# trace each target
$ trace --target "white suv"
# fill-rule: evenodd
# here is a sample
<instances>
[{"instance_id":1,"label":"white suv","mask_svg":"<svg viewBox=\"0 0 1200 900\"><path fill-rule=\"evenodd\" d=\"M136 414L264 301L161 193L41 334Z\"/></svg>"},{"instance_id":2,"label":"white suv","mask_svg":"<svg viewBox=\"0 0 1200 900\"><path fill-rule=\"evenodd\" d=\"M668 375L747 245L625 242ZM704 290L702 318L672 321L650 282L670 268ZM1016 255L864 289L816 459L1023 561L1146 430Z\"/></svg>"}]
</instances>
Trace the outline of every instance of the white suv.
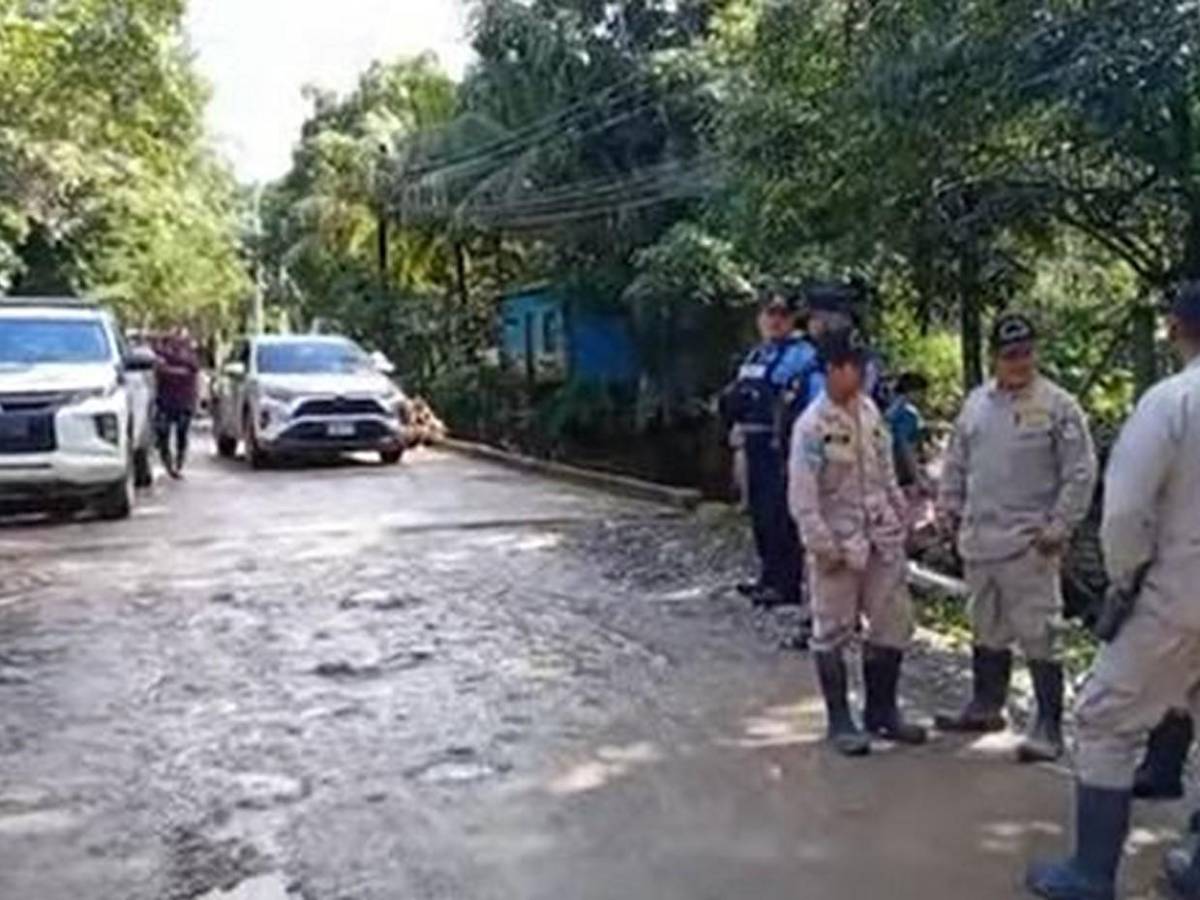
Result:
<instances>
[{"instance_id":1,"label":"white suv","mask_svg":"<svg viewBox=\"0 0 1200 900\"><path fill-rule=\"evenodd\" d=\"M104 519L126 518L132 511L135 486L147 486L151 480L153 372L157 358L147 349L128 351L112 316L100 307L75 299L0 298L0 507L90 502Z\"/></svg>"},{"instance_id":2,"label":"white suv","mask_svg":"<svg viewBox=\"0 0 1200 900\"><path fill-rule=\"evenodd\" d=\"M358 451L376 451L385 464L398 464L411 441L406 397L388 377L394 367L381 355L369 355L345 337L311 336L260 336L240 342L222 370L213 397L214 426L219 454L232 458L242 443L246 458L255 469L267 465L272 457L284 455L324 455Z\"/></svg>"}]
</instances>

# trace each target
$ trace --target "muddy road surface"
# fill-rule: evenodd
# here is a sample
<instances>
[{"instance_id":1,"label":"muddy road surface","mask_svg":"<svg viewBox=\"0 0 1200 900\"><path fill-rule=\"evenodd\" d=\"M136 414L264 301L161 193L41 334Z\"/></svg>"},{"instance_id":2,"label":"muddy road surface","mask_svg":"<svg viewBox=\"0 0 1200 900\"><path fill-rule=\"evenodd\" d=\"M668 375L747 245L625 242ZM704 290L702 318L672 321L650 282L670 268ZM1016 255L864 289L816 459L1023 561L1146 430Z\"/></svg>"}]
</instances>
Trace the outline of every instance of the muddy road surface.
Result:
<instances>
[{"instance_id":1,"label":"muddy road surface","mask_svg":"<svg viewBox=\"0 0 1200 900\"><path fill-rule=\"evenodd\" d=\"M754 625L717 561L689 541L701 526L654 505L620 499L425 450L395 469L361 464L251 472L240 464L198 457L186 482L159 485L128 523L0 521L0 899L9 900L703 900L888 897L894 900L1014 897L1024 857L1060 846L1069 782L1062 771L1011 766L1002 741L975 745L943 739L914 753L882 748L868 761L839 760L821 744L822 717L806 655L782 651ZM1152 896L1152 866L1172 829L1143 822L1129 881L1137 896Z\"/></svg>"}]
</instances>

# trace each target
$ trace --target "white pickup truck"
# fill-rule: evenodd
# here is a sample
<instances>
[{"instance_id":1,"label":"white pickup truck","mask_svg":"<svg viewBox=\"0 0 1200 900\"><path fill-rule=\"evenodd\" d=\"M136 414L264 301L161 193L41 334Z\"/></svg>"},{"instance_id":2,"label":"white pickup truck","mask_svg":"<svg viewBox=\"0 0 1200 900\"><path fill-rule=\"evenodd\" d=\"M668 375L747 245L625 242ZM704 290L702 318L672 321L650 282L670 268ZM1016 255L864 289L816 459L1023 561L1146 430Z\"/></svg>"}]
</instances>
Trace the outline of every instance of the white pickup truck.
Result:
<instances>
[{"instance_id":1,"label":"white pickup truck","mask_svg":"<svg viewBox=\"0 0 1200 900\"><path fill-rule=\"evenodd\" d=\"M102 518L128 518L135 502L135 488L150 485L155 354L147 349L128 350L112 315L101 307L76 299L0 297L0 507L43 507L83 503L93 505Z\"/></svg>"}]
</instances>

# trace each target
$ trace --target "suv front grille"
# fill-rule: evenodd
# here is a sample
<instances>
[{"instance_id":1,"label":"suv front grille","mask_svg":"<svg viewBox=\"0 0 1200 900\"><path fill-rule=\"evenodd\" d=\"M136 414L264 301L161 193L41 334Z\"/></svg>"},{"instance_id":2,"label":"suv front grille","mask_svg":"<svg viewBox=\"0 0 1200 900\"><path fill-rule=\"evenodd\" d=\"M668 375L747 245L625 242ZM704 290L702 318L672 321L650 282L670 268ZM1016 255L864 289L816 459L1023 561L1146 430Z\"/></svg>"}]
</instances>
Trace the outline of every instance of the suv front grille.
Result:
<instances>
[{"instance_id":1,"label":"suv front grille","mask_svg":"<svg viewBox=\"0 0 1200 900\"><path fill-rule=\"evenodd\" d=\"M0 454L17 454L51 452L57 448L53 412L30 413L5 411L0 414Z\"/></svg>"},{"instance_id":2,"label":"suv front grille","mask_svg":"<svg viewBox=\"0 0 1200 900\"><path fill-rule=\"evenodd\" d=\"M0 394L0 414L52 412L67 404L72 395L60 392L32 392L19 394Z\"/></svg>"},{"instance_id":3,"label":"suv front grille","mask_svg":"<svg viewBox=\"0 0 1200 900\"><path fill-rule=\"evenodd\" d=\"M372 399L339 397L334 398L309 400L303 403L296 412L296 417L351 416L377 416L386 414L386 411L378 401Z\"/></svg>"}]
</instances>

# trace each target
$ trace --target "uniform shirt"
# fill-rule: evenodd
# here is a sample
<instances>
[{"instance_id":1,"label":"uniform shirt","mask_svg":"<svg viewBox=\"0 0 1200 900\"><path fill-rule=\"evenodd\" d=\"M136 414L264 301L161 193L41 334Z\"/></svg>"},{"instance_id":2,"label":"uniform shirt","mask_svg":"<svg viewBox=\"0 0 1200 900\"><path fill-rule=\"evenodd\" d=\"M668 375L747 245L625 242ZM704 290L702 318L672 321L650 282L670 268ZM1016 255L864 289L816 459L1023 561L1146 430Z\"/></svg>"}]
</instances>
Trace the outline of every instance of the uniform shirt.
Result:
<instances>
[{"instance_id":1,"label":"uniform shirt","mask_svg":"<svg viewBox=\"0 0 1200 900\"><path fill-rule=\"evenodd\" d=\"M779 397L800 380L805 380L809 398L814 398L824 390L824 376L817 362L818 355L815 347L807 338L796 336L780 341L770 341L760 344L750 352L739 371L738 381L766 378ZM769 430L773 427L762 423L747 423L742 426L744 431L758 431Z\"/></svg>"},{"instance_id":2,"label":"uniform shirt","mask_svg":"<svg viewBox=\"0 0 1200 900\"><path fill-rule=\"evenodd\" d=\"M1146 577L1147 589L1137 602L1153 604L1164 618L1189 628L1200 629L1200 393L1200 361L1196 361L1179 374L1160 383L1145 395L1121 434L1109 460L1105 486L1105 505L1101 535L1108 574L1115 583L1128 585L1133 575L1147 563L1152 563Z\"/></svg>"},{"instance_id":3,"label":"uniform shirt","mask_svg":"<svg viewBox=\"0 0 1200 900\"><path fill-rule=\"evenodd\" d=\"M789 504L807 549L817 555L845 554L853 569L863 569L872 548L889 555L902 552L905 538L906 503L895 476L891 435L873 400L862 395L847 407L837 405L825 393L808 408L795 425L790 454Z\"/></svg>"},{"instance_id":4,"label":"uniform shirt","mask_svg":"<svg viewBox=\"0 0 1200 900\"><path fill-rule=\"evenodd\" d=\"M1086 516L1093 498L1097 471L1095 451L1085 417L1076 399L1049 380L1039 376L1028 388L1017 394L1001 389L995 381L976 389L968 398L956 424L944 468L939 499L940 511L960 521L959 552L965 560L982 562L1012 559L1028 551L1038 534L1049 527L1065 540Z\"/></svg>"}]
</instances>

